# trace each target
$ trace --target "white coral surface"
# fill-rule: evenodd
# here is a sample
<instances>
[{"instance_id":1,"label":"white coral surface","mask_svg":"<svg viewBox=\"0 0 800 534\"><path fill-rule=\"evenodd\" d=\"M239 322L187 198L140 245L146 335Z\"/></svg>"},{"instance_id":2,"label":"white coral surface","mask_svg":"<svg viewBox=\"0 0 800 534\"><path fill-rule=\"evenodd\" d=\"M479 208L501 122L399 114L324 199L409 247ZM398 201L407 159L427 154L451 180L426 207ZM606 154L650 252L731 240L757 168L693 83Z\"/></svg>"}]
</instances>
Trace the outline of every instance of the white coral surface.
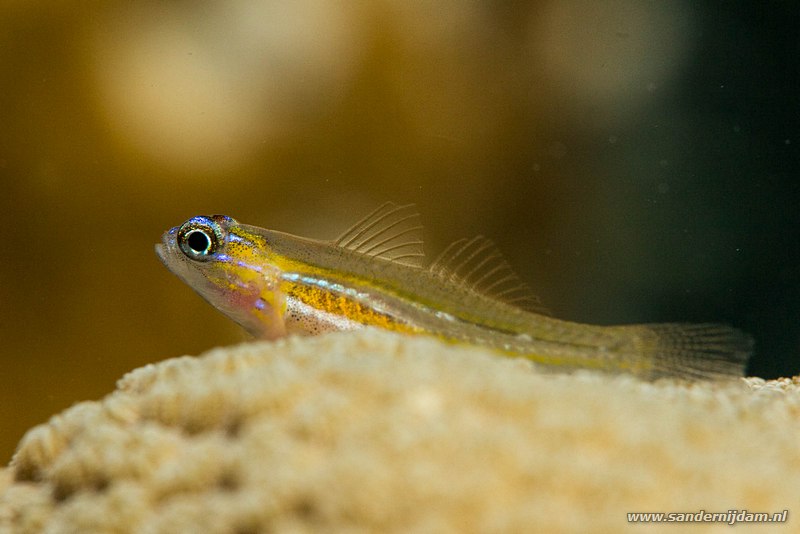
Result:
<instances>
[{"instance_id":1,"label":"white coral surface","mask_svg":"<svg viewBox=\"0 0 800 534\"><path fill-rule=\"evenodd\" d=\"M581 372L569 375L543 374L523 360L505 359L477 349L452 346L428 339L367 330L309 338L245 344L146 366L121 378L117 390L100 401L78 404L27 433L9 467L0 471L0 532L126 532L149 533L198 532L523 532L619 531L627 526L627 512L725 512L732 509L771 513L789 509L789 523L800 492L800 383L797 379L766 382L756 379L717 383L642 382L634 378ZM730 525L693 525L698 528L730 532Z\"/></svg>"}]
</instances>

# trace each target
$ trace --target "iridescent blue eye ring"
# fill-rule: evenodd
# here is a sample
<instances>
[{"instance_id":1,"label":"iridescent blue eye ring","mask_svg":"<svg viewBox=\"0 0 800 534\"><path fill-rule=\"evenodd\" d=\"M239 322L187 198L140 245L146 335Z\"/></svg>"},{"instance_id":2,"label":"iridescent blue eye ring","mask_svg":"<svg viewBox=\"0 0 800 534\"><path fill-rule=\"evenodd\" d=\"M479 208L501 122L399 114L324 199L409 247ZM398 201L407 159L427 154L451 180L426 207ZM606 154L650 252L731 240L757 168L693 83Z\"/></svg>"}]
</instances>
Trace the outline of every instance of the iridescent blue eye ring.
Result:
<instances>
[{"instance_id":1,"label":"iridescent blue eye ring","mask_svg":"<svg viewBox=\"0 0 800 534\"><path fill-rule=\"evenodd\" d=\"M190 219L183 224L178 231L177 236L177 240L179 247L184 254L191 259L199 261L207 261L213 257L219 249L224 238L222 229L218 223L209 217L201 216Z\"/></svg>"}]
</instances>

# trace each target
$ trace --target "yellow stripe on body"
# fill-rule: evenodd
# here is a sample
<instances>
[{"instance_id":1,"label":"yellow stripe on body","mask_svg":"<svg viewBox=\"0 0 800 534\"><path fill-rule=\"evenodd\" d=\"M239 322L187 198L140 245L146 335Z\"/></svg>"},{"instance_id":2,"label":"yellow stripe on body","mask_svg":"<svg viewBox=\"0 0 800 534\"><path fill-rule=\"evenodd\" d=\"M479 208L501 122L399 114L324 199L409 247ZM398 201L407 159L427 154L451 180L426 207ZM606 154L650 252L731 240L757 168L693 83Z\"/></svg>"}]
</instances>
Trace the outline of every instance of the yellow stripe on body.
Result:
<instances>
[{"instance_id":1,"label":"yellow stripe on body","mask_svg":"<svg viewBox=\"0 0 800 534\"><path fill-rule=\"evenodd\" d=\"M393 318L353 299L325 288L308 284L283 281L280 289L287 295L292 296L315 309L341 316L358 323L400 332L432 335L446 342L463 345L464 340L429 331L412 325L398 322ZM522 357L539 364L563 367L579 367L603 370L627 370L635 373L647 371L653 367L650 360L632 361L625 358L612 358L600 356L593 358L580 354L571 354L568 347L563 354L533 353L525 351L505 350L499 347L491 347L494 351L505 356ZM352 278L343 273L332 273L324 269L281 256L272 258L284 272L301 272L310 279L327 280L334 278L343 279L343 285L352 280L354 285L369 286L369 281Z\"/></svg>"},{"instance_id":2,"label":"yellow stripe on body","mask_svg":"<svg viewBox=\"0 0 800 534\"><path fill-rule=\"evenodd\" d=\"M397 321L389 315L377 311L372 308L344 295L323 288L301 283L283 281L280 288L285 295L296 298L301 302L317 310L328 313L337 315L358 323L394 331L405 332L415 332L419 330L411 326Z\"/></svg>"},{"instance_id":3,"label":"yellow stripe on body","mask_svg":"<svg viewBox=\"0 0 800 534\"><path fill-rule=\"evenodd\" d=\"M280 289L285 295L296 298L301 302L318 310L328 313L337 315L358 323L394 331L409 333L422 333L419 328L396 320L392 317L376 310L368 305L344 294L335 292L328 288L299 281L290 281L285 279L280 282ZM319 280L343 279L352 282L353 286L360 285L370 285L367 281L351 277L344 273L336 273L273 253L271 259L276 267L285 273L302 273L302 277Z\"/></svg>"}]
</instances>

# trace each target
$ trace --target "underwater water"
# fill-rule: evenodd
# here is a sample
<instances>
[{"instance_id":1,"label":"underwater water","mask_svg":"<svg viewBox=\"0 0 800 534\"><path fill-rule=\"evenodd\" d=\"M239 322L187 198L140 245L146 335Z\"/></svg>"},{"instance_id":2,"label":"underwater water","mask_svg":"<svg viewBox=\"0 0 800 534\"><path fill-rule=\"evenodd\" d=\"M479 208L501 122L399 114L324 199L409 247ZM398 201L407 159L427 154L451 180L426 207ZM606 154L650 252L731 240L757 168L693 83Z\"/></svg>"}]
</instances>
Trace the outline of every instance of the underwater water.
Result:
<instances>
[{"instance_id":1,"label":"underwater water","mask_svg":"<svg viewBox=\"0 0 800 534\"><path fill-rule=\"evenodd\" d=\"M0 207L5 219L0 279L0 456L7 459L25 430L76 402L105 395L123 373L147 363L247 339L242 333L165 270L152 250L162 232L196 214L224 213L251 224L317 238L333 238L359 216L387 200L417 204L425 226L426 253L433 257L452 240L482 234L494 240L516 271L557 318L600 324L678 321L727 323L751 333L757 342L748 373L767 378L800 373L800 139L798 14L792 4L731 3L719 1L652 3L610 0L589 7L578 1L515 3L381 1L343 6L327 2L276 3L238 0L224 4L136 4L115 1L75 7L39 1L9 2L0 7L0 110Z\"/></svg>"}]
</instances>

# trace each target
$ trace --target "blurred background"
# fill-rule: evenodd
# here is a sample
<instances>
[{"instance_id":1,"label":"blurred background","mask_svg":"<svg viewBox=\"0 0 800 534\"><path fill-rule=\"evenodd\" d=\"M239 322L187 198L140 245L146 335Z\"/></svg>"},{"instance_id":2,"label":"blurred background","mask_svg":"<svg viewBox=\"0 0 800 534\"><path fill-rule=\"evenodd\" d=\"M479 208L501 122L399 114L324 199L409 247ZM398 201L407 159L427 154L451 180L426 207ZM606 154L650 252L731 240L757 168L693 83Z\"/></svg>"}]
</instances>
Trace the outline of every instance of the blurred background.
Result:
<instances>
[{"instance_id":1,"label":"blurred background","mask_svg":"<svg viewBox=\"0 0 800 534\"><path fill-rule=\"evenodd\" d=\"M124 373L147 363L245 340L244 334L166 270L152 251L162 232L196 214L224 213L248 223L317 238L331 238L385 200L417 203L426 225L427 251L434 255L452 240L481 233L493 239L556 317L599 324L668 321L722 321L753 333L758 347L748 372L763 377L791 376L800 372L800 186L798 182L800 17L795 2L659 1L635 0L504 2L466 0L278 1L259 0L79 3L8 0L0 4L0 204L4 220L0 266L0 457L5 464L25 430L76 402L105 396Z\"/></svg>"}]
</instances>

